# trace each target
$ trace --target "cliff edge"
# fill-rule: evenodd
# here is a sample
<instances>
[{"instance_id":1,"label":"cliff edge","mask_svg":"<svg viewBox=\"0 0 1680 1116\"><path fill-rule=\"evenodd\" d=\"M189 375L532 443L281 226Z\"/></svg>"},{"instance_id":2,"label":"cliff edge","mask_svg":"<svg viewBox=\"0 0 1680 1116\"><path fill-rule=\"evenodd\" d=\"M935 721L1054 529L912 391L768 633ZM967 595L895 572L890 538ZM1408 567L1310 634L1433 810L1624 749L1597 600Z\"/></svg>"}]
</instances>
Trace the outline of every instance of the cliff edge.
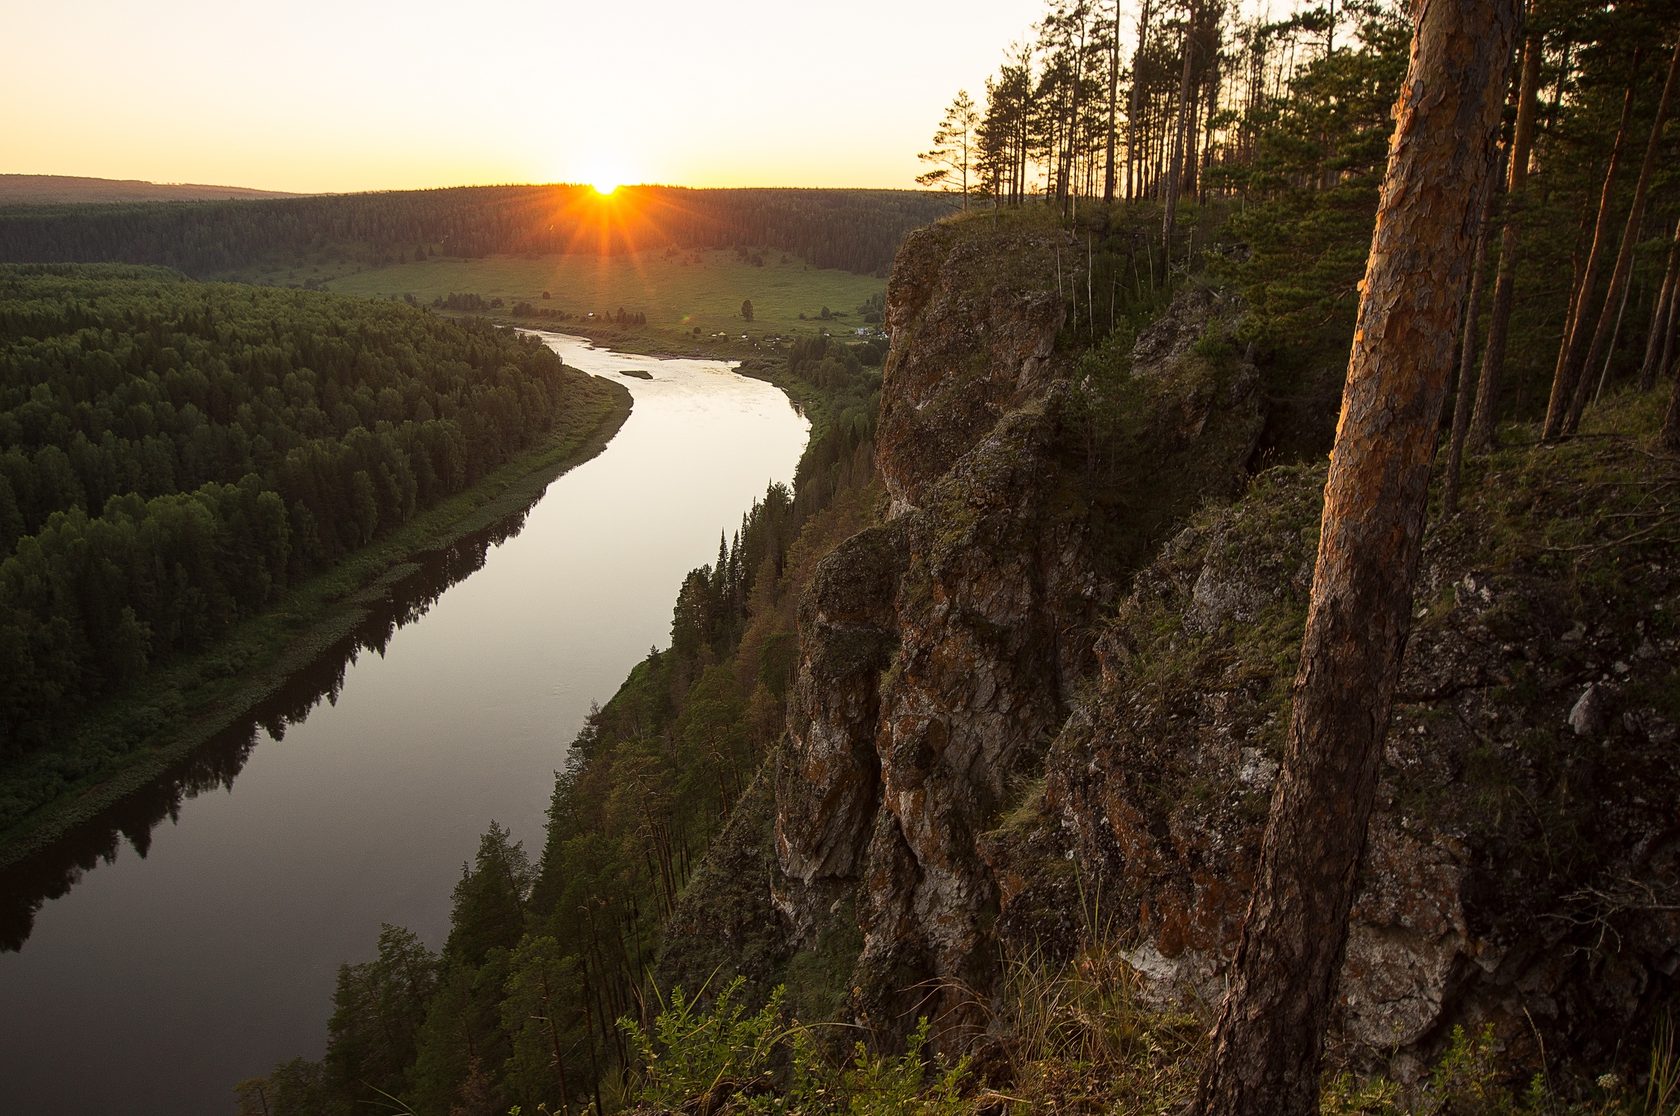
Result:
<instances>
[{"instance_id":1,"label":"cliff edge","mask_svg":"<svg viewBox=\"0 0 1680 1116\"><path fill-rule=\"evenodd\" d=\"M799 609L800 657L782 746L723 841L685 900L667 949L666 974L696 972L684 950L727 963L696 914L731 896L728 939L752 938L762 979L823 969L840 1012L891 1044L928 1016L946 1048L969 1048L987 1032L1006 957L1067 957L1094 932L1117 940L1152 1000L1203 1007L1216 1003L1240 926L1282 743L1315 546L1323 468L1304 463L1255 471L1280 453L1265 432L1292 400L1235 342L1236 309L1216 293L1187 284L1143 329L1080 343L1079 246L1063 229L978 219L925 228L908 239L892 272L877 466L886 494L878 524L840 544L823 562ZM1457 1024L1492 1023L1509 1045L1607 1062L1675 996L1680 956L1679 533L1669 512L1680 471L1640 449L1644 402L1605 411L1621 432L1553 450L1505 449L1469 477L1464 510L1431 530L1345 964L1333 1044L1340 1060L1412 1078Z\"/></svg>"}]
</instances>

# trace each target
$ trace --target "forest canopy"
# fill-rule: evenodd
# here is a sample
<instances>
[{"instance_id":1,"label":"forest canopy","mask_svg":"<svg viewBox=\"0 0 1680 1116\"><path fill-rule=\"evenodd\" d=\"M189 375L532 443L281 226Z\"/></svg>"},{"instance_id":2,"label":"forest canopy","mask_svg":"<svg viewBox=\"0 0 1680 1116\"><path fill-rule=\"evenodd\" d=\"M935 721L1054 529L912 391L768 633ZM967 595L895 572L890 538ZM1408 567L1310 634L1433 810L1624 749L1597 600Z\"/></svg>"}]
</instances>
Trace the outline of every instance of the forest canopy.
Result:
<instances>
[{"instance_id":1,"label":"forest canopy","mask_svg":"<svg viewBox=\"0 0 1680 1116\"><path fill-rule=\"evenodd\" d=\"M545 437L564 415L597 409L613 389L563 364L543 345L481 322L448 320L412 307L292 290L191 282L163 269L112 265L0 266L0 742L6 756L49 746L65 711L131 680L171 653L202 649L233 623L270 605L282 591L441 500Z\"/></svg>"}]
</instances>

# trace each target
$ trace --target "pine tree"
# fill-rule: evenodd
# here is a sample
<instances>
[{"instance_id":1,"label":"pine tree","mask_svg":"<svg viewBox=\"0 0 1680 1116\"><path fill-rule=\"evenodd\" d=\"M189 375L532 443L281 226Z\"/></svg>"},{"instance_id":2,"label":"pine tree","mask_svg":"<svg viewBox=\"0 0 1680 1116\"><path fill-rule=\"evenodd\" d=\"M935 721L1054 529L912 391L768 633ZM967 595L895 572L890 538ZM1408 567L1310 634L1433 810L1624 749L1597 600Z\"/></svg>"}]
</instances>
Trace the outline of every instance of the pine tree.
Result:
<instances>
[{"instance_id":1,"label":"pine tree","mask_svg":"<svg viewBox=\"0 0 1680 1116\"><path fill-rule=\"evenodd\" d=\"M1517 110L1508 157L1499 259L1486 342L1467 444L1472 450L1481 451L1491 446L1513 298L1524 208L1527 203L1526 186L1535 128L1543 40L1538 30L1530 29L1525 37L1517 96Z\"/></svg>"},{"instance_id":2,"label":"pine tree","mask_svg":"<svg viewBox=\"0 0 1680 1116\"><path fill-rule=\"evenodd\" d=\"M1610 284L1578 377L1563 428L1565 434L1574 434L1593 386L1592 368L1597 367L1612 342L1613 332L1620 319L1653 173L1655 169L1666 123L1680 73L1680 40L1672 53L1617 254L1611 273Z\"/></svg>"},{"instance_id":3,"label":"pine tree","mask_svg":"<svg viewBox=\"0 0 1680 1116\"><path fill-rule=\"evenodd\" d=\"M918 158L932 165L931 169L916 177L917 184L924 186L935 186L961 194L963 210L967 210L971 188L970 177L976 154L976 133L980 120L980 115L966 90L959 90L934 133L932 148L919 154Z\"/></svg>"},{"instance_id":4,"label":"pine tree","mask_svg":"<svg viewBox=\"0 0 1680 1116\"><path fill-rule=\"evenodd\" d=\"M1489 174L1509 48L1518 20L1518 0L1436 0L1420 9L1367 271L1325 502L1318 555L1285 756L1261 850L1256 885L1194 1110L1203 1116L1307 1116L1318 1111L1319 1066L1392 697L1411 616L1411 599L1440 412L1453 364L1464 285L1477 222L1482 184Z\"/></svg>"}]
</instances>

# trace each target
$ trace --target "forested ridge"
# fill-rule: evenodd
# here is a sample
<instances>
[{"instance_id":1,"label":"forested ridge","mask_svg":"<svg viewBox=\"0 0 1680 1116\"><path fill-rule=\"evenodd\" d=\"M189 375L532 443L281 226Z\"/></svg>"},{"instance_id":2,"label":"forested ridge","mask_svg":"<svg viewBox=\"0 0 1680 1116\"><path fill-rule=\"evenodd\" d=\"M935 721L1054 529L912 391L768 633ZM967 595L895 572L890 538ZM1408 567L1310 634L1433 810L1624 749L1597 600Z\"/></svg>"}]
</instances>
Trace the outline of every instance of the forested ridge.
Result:
<instances>
[{"instance_id":1,"label":"forested ridge","mask_svg":"<svg viewBox=\"0 0 1680 1116\"><path fill-rule=\"evenodd\" d=\"M711 876L698 904L758 895L772 829L771 777L794 647L791 599L819 555L877 513L862 436L831 454L850 482L771 567L763 527L784 522L785 497L772 493L717 562L686 580L674 617L672 650L651 655L580 736L557 786L544 852L534 860L493 826L456 892L451 934L440 956L398 929L381 936L377 959L342 970L326 1061L289 1063L243 1093L277 1111L345 1111L376 1088L420 1109L488 1112L545 1101L554 1109L645 1100L688 1111L867 1111L882 1081L814 1054L806 1022L842 1005L850 960L805 952L777 974L790 988L754 1017L727 979L760 963L786 929L778 922L720 941L717 911L699 920L661 971L705 979L709 1015L650 986L646 975L690 879ZM1133 377L1134 343L1180 293L1236 309L1232 332L1192 321L1180 343L1204 378L1202 402L1233 390L1220 376L1253 376L1266 406L1245 468L1322 458L1333 429L1412 25L1402 6L1362 2L1300 7L1286 19L1243 19L1223 0L1147 0L1129 4L1056 1L975 100L959 96L938 126L928 158L939 183L997 227L1055 228L1055 297L1067 311L1054 356L1069 372L1083 490L1060 494L1092 505L1115 570L1134 570L1175 523L1163 519L1189 483L1160 473L1156 442L1176 434L1139 427L1159 386ZM1666 5L1537 0L1527 6L1498 144L1502 162L1484 209L1481 265L1461 295L1470 307L1486 285L1487 316L1466 311L1456 420L1489 415L1482 437L1460 438L1471 478L1523 473L1524 442L1545 432L1541 422L1560 391L1566 419L1548 439L1569 438L1571 401L1674 384L1677 308L1671 59L1680 27ZM1066 972L1030 957L994 992L1001 1038L959 1102L914 1043L889 1110L996 1111L1038 1106L1157 1112L1189 1102L1207 1021L1141 1010L1136 977L1112 942L1091 937ZM1392 1082L1337 1079L1325 1092L1326 1111L1668 1112L1676 1064L1654 1056L1646 1095L1611 1073L1593 1083L1507 1079L1487 1038L1438 1035L1442 1065L1405 1099ZM1556 529L1589 532L1576 575L1589 582L1623 541L1562 515ZM1638 451L1628 450L1636 541L1672 526L1672 516L1640 494ZM669 1043L638 1044L664 1006ZM1611 421L1654 412L1645 399L1608 412ZM1534 525L1500 510L1503 527L1518 534ZM1570 468L1593 470L1577 444ZM1475 497L1498 510L1500 492Z\"/></svg>"},{"instance_id":2,"label":"forested ridge","mask_svg":"<svg viewBox=\"0 0 1680 1116\"><path fill-rule=\"evenodd\" d=\"M563 428L593 429L611 408L612 387L561 364L542 344L477 321L452 321L412 307L289 290L192 282L163 269L115 265L39 265L0 267L0 739L7 764L60 747L65 719L179 653L198 651L299 584ZM6 798L5 824L39 801L44 788L32 784L27 797ZM65 781L88 773L67 761L56 774Z\"/></svg>"},{"instance_id":3,"label":"forested ridge","mask_svg":"<svg viewBox=\"0 0 1680 1116\"><path fill-rule=\"evenodd\" d=\"M937 195L911 191L758 189L698 190L661 186L620 188L611 199L602 199L590 186L478 186L474 187L245 201L15 207L0 209L0 261L113 261L169 265L201 278L265 262L306 258L351 258L374 265L427 256L477 257L494 254L615 253L668 247L701 248L757 247L793 253L814 266L883 274L903 233L949 211L949 202Z\"/></svg>"}]
</instances>

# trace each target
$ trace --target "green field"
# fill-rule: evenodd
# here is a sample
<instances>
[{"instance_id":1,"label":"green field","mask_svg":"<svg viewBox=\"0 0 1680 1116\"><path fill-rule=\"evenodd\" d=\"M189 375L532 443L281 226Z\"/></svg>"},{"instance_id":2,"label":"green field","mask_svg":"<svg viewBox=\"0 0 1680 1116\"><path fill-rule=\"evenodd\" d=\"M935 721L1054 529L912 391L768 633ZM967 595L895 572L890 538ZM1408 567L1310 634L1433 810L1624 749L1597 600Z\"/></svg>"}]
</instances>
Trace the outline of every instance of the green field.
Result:
<instances>
[{"instance_id":1,"label":"green field","mask_svg":"<svg viewBox=\"0 0 1680 1116\"><path fill-rule=\"evenodd\" d=\"M378 297L412 296L424 306L452 293L477 294L487 301L501 298L503 305L487 313L510 319L516 302L572 315L570 321L542 320L541 324L563 331L578 326L586 314L645 313L648 331L663 337L712 338L721 332L737 339L743 332L753 339L819 329L824 306L836 316L825 325L835 334L865 325L859 306L884 290L884 279L809 266L794 257L764 252L760 267L730 251L677 250L613 256L561 255L467 259L438 257L321 278L323 288L340 293ZM754 321L741 318L742 301L752 300ZM275 276L270 281L292 282L309 276Z\"/></svg>"}]
</instances>

